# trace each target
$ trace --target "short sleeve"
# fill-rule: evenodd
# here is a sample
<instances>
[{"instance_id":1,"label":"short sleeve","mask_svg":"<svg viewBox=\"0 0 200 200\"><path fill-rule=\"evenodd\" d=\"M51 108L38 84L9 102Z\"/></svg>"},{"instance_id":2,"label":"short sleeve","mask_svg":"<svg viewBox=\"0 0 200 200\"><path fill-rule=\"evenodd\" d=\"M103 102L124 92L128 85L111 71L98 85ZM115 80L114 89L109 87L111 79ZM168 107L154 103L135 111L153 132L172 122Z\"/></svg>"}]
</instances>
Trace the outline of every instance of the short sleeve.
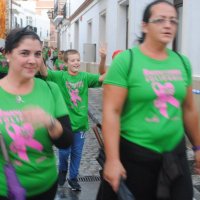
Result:
<instances>
[{"instance_id":1,"label":"short sleeve","mask_svg":"<svg viewBox=\"0 0 200 200\"><path fill-rule=\"evenodd\" d=\"M109 68L105 78L103 84L109 84L127 88L128 86L128 70L130 66L131 60L130 51L128 50L125 51L116 56L112 62L110 67Z\"/></svg>"},{"instance_id":2,"label":"short sleeve","mask_svg":"<svg viewBox=\"0 0 200 200\"><path fill-rule=\"evenodd\" d=\"M191 64L189 60L186 56L181 55L184 63L185 70L187 74L187 86L193 85L192 84L192 71Z\"/></svg>"},{"instance_id":3,"label":"short sleeve","mask_svg":"<svg viewBox=\"0 0 200 200\"><path fill-rule=\"evenodd\" d=\"M47 80L50 81L56 82L59 81L62 76L62 73L64 72L60 71L48 70Z\"/></svg>"},{"instance_id":4,"label":"short sleeve","mask_svg":"<svg viewBox=\"0 0 200 200\"><path fill-rule=\"evenodd\" d=\"M93 88L97 87L100 87L102 84L99 80L100 75L98 74L85 73L87 74L88 86L90 88L95 87Z\"/></svg>"}]
</instances>

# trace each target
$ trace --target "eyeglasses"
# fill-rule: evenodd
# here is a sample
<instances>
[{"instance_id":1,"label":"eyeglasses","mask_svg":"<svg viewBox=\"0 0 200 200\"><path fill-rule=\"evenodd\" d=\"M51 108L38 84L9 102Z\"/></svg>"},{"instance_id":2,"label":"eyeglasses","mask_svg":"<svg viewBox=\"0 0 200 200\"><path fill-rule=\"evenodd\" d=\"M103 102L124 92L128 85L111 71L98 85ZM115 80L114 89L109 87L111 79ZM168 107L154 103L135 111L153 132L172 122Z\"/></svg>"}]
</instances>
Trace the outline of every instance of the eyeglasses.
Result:
<instances>
[{"instance_id":1,"label":"eyeglasses","mask_svg":"<svg viewBox=\"0 0 200 200\"><path fill-rule=\"evenodd\" d=\"M160 25L164 25L167 21L168 22L172 25L178 25L179 22L178 19L173 18L173 19L158 18L154 19L149 19L149 21L147 22L152 23Z\"/></svg>"}]
</instances>

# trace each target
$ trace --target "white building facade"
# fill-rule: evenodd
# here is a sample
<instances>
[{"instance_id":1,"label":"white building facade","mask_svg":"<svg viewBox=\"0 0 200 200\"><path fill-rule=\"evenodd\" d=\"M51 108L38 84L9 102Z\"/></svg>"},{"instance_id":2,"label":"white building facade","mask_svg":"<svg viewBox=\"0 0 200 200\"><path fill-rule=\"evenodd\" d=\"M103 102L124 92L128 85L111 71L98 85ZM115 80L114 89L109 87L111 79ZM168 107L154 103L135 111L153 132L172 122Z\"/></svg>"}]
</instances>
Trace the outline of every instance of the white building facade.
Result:
<instances>
[{"instance_id":1,"label":"white building facade","mask_svg":"<svg viewBox=\"0 0 200 200\"><path fill-rule=\"evenodd\" d=\"M113 51L117 49L126 49L132 47L137 43L137 39L140 35L141 31L141 21L144 8L148 3L152 2L152 0L84 0L76 1L76 5L80 5L77 10L72 10L70 14L67 18L69 19L68 23L61 26L60 31L60 49L65 50L71 48L79 50L82 60L86 62L99 62L99 55L98 50L101 44L107 44L107 64L110 64ZM173 45L175 49L189 57L193 67L193 74L196 76L200 75L199 59L200 55L200 26L198 25L200 18L200 0L170 0L176 4L178 10L180 23L176 41ZM74 1L71 1L70 6L74 9Z\"/></svg>"},{"instance_id":2,"label":"white building facade","mask_svg":"<svg viewBox=\"0 0 200 200\"><path fill-rule=\"evenodd\" d=\"M36 33L40 36L41 41L43 41L45 46L45 41L46 43L49 41L50 33L50 21L47 15L47 11L44 12L39 15L36 12L36 2L34 1L20 1L18 0L17 2L13 2L12 5L11 29L12 28L17 28L26 27L27 25L31 26Z\"/></svg>"}]
</instances>

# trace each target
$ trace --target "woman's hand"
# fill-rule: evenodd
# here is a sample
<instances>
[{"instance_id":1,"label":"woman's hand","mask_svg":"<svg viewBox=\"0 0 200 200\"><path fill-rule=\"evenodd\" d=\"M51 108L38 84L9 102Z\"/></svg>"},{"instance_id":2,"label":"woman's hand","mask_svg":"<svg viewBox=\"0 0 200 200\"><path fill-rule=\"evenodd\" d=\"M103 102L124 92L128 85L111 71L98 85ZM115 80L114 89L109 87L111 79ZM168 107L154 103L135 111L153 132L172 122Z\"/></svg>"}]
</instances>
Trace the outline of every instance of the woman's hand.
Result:
<instances>
[{"instance_id":1,"label":"woman's hand","mask_svg":"<svg viewBox=\"0 0 200 200\"><path fill-rule=\"evenodd\" d=\"M121 162L119 161L121 160L116 160L112 161L106 160L104 167L103 174L104 179L109 183L115 192L117 192L119 187L119 183L122 176L125 180L126 178L126 172Z\"/></svg>"},{"instance_id":2,"label":"woman's hand","mask_svg":"<svg viewBox=\"0 0 200 200\"><path fill-rule=\"evenodd\" d=\"M22 112L23 121L32 124L32 125L35 129L38 128L44 127L48 128L49 125L50 127L51 121L51 116L42 109L39 107L35 107L36 106L32 107L29 107L24 109Z\"/></svg>"}]
</instances>

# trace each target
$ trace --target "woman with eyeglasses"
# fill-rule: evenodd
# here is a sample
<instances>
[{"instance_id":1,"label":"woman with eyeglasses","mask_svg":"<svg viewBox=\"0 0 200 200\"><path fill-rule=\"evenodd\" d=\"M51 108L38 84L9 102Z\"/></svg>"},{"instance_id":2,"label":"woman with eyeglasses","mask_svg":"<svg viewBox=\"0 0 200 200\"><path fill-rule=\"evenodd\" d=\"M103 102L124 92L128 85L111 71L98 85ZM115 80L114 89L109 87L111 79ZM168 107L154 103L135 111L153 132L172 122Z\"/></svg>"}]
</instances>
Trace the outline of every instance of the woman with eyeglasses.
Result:
<instances>
[{"instance_id":1,"label":"woman with eyeglasses","mask_svg":"<svg viewBox=\"0 0 200 200\"><path fill-rule=\"evenodd\" d=\"M21 186L26 190L26 200L54 200L57 189L58 176L56 164L56 159L54 154L53 145L59 148L65 148L70 146L72 142L72 132L68 112L61 93L57 85L34 77L40 67L43 63L42 52L42 44L38 35L27 27L23 29L14 29L8 34L5 43L5 54L9 67L8 74L0 80L0 131L5 141L10 159L14 167ZM16 187L13 181L10 186L4 171L5 160L0 150L0 200L6 200L10 199L9 187ZM21 199L17 197L12 199Z\"/></svg>"},{"instance_id":2,"label":"woman with eyeglasses","mask_svg":"<svg viewBox=\"0 0 200 200\"><path fill-rule=\"evenodd\" d=\"M167 45L172 42L176 34L178 25L177 12L173 4L167 1L159 0L149 4L144 11L142 25L142 38L140 38L140 44L132 49L132 66L130 66L130 61L131 57L129 51L125 51L119 54L113 61L104 80L103 109L103 134L106 158L103 174L104 179L101 185L101 191L97 199L106 200L112 200L117 199L116 193L119 188L119 179L124 178L128 188L133 194L137 200L193 200L193 195L192 182L186 156L185 131L193 146L196 172L200 174L200 136L198 120L198 115L194 103L192 92L192 87L191 66L189 61L184 55L179 55L175 52L167 48Z\"/></svg>"}]
</instances>

